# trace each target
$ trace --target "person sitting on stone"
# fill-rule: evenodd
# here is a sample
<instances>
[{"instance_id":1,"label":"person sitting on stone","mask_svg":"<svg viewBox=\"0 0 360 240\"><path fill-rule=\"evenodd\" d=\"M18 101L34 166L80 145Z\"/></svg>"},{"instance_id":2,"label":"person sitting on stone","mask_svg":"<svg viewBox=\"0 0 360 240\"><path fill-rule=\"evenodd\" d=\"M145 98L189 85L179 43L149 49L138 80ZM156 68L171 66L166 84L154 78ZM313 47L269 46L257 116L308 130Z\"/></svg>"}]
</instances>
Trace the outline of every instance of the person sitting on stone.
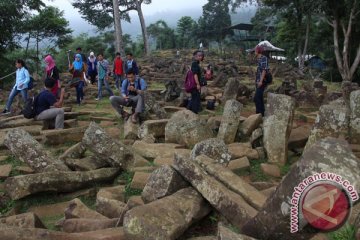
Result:
<instances>
[{"instance_id":1,"label":"person sitting on stone","mask_svg":"<svg viewBox=\"0 0 360 240\"><path fill-rule=\"evenodd\" d=\"M55 129L63 129L64 127L64 109L61 108L61 102L57 101L55 97L51 91L54 86L57 82L52 78L46 78L45 81L45 88L35 99L35 111L36 113L35 120L50 120L55 119Z\"/></svg>"},{"instance_id":2,"label":"person sitting on stone","mask_svg":"<svg viewBox=\"0 0 360 240\"><path fill-rule=\"evenodd\" d=\"M146 84L145 80L135 75L135 72L130 68L126 75L127 78L122 82L121 96L111 96L110 101L113 108L125 119L129 118L129 114L122 108L125 106L132 107L133 111L133 115L131 117L131 121L136 124L138 121L139 114L144 111L144 92L147 88L147 84Z\"/></svg>"}]
</instances>

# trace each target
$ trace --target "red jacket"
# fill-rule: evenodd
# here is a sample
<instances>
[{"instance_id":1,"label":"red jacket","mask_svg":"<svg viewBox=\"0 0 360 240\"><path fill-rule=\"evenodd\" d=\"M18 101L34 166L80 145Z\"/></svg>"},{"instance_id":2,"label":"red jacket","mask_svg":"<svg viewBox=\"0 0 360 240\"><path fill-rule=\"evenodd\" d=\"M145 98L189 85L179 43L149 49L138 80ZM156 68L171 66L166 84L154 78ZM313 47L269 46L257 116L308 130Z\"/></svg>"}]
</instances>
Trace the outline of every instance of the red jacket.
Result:
<instances>
[{"instance_id":1,"label":"red jacket","mask_svg":"<svg viewBox=\"0 0 360 240\"><path fill-rule=\"evenodd\" d=\"M121 58L116 58L114 61L114 68L113 72L118 75L123 75L123 62Z\"/></svg>"}]
</instances>

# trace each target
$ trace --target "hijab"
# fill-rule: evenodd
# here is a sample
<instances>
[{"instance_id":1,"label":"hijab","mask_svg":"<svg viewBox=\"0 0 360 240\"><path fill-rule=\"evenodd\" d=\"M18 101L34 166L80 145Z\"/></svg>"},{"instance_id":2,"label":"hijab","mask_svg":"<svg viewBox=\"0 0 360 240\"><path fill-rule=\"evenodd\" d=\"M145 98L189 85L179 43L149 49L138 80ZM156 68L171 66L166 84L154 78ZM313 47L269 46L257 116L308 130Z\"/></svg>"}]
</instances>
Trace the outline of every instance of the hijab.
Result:
<instances>
[{"instance_id":1,"label":"hijab","mask_svg":"<svg viewBox=\"0 0 360 240\"><path fill-rule=\"evenodd\" d=\"M44 60L45 60L47 65L46 68L47 75L50 75L51 73L51 72L55 66L55 62L53 58L52 59L51 55L47 55L49 56L46 56Z\"/></svg>"},{"instance_id":2,"label":"hijab","mask_svg":"<svg viewBox=\"0 0 360 240\"><path fill-rule=\"evenodd\" d=\"M94 71L95 67L95 62L96 58L93 51L92 53L91 51L89 58L88 56L89 61L92 65L92 68Z\"/></svg>"},{"instance_id":3,"label":"hijab","mask_svg":"<svg viewBox=\"0 0 360 240\"><path fill-rule=\"evenodd\" d=\"M76 70L81 71L83 67L82 57L81 54L76 54L75 57L76 58L74 62L73 61L74 70ZM76 59L79 58L79 61Z\"/></svg>"}]
</instances>

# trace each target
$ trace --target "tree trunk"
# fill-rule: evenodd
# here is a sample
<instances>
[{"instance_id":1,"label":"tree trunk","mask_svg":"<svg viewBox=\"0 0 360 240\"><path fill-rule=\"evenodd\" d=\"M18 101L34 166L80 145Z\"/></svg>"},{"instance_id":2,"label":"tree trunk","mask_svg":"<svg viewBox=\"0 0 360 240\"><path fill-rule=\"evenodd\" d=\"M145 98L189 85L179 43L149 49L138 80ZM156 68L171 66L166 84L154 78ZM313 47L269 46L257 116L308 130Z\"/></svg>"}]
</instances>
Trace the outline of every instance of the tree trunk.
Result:
<instances>
[{"instance_id":1,"label":"tree trunk","mask_svg":"<svg viewBox=\"0 0 360 240\"><path fill-rule=\"evenodd\" d=\"M121 53L122 56L125 56L125 54L122 37L122 30L120 14L119 4L118 0L113 0L114 16L115 35L116 45L115 43L116 49L116 51Z\"/></svg>"},{"instance_id":2,"label":"tree trunk","mask_svg":"<svg viewBox=\"0 0 360 240\"><path fill-rule=\"evenodd\" d=\"M139 18L141 25L143 38L144 44L144 50L146 55L148 56L150 54L148 40L148 36L145 21L142 10L141 5L141 1L137 0L136 1L136 6Z\"/></svg>"},{"instance_id":3,"label":"tree trunk","mask_svg":"<svg viewBox=\"0 0 360 240\"><path fill-rule=\"evenodd\" d=\"M27 57L29 46L31 34L29 32L29 34L26 40L27 40L26 48L25 52L25 56L24 57L26 61Z\"/></svg>"},{"instance_id":4,"label":"tree trunk","mask_svg":"<svg viewBox=\"0 0 360 240\"><path fill-rule=\"evenodd\" d=\"M39 73L39 40L40 42L38 35L36 37L36 71L38 75Z\"/></svg>"}]
</instances>

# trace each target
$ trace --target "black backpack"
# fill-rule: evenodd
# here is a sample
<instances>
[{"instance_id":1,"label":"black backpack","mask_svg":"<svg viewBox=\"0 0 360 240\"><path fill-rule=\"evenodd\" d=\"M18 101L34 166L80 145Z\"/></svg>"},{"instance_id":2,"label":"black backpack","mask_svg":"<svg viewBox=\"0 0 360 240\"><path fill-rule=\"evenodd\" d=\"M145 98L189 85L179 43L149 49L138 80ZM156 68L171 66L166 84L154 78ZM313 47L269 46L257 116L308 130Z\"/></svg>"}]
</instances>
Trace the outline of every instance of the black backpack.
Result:
<instances>
[{"instance_id":1,"label":"black backpack","mask_svg":"<svg viewBox=\"0 0 360 240\"><path fill-rule=\"evenodd\" d=\"M273 81L273 77L269 69L268 71L267 69L264 81L266 85L268 85L272 84Z\"/></svg>"},{"instance_id":2,"label":"black backpack","mask_svg":"<svg viewBox=\"0 0 360 240\"><path fill-rule=\"evenodd\" d=\"M36 115L36 103L38 96L34 96L32 97L27 99L23 110L22 111L23 116L28 119L31 119L35 117Z\"/></svg>"}]
</instances>

